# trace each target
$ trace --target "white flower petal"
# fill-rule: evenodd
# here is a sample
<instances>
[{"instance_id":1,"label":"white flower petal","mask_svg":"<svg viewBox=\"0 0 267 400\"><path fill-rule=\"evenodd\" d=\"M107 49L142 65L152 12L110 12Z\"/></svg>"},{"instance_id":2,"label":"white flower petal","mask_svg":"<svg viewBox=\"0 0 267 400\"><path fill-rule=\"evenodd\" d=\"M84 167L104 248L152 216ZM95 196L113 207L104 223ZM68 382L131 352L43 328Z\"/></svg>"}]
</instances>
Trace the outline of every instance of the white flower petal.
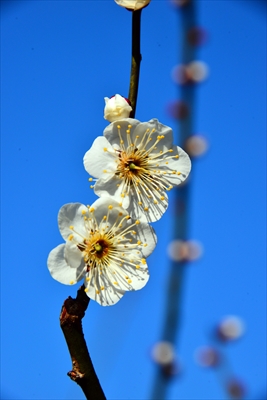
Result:
<instances>
[{"instance_id":1,"label":"white flower petal","mask_svg":"<svg viewBox=\"0 0 267 400\"><path fill-rule=\"evenodd\" d=\"M108 220L108 225L111 226L118 220L119 213L120 215L119 219L121 220L122 219L126 216L128 216L128 212L120 206L120 205L114 198L110 197L108 199L104 197L97 199L92 206L94 209L94 213L96 220L97 220L99 224L107 214L107 210L109 215ZM125 225L127 224L126 219L124 223Z\"/></svg>"},{"instance_id":2,"label":"white flower petal","mask_svg":"<svg viewBox=\"0 0 267 400\"><path fill-rule=\"evenodd\" d=\"M130 118L126 118L119 121L115 122L112 123L107 126L104 131L103 134L108 141L112 146L116 146L118 148L122 148L122 145L121 140L118 134L118 125L122 135L122 139L127 147L127 137L126 130L129 130L128 126L131 125L131 131L133 139L135 136L135 130L138 125L140 125L140 121Z\"/></svg>"},{"instance_id":3,"label":"white flower petal","mask_svg":"<svg viewBox=\"0 0 267 400\"><path fill-rule=\"evenodd\" d=\"M129 207L129 200L130 202L129 196L124 195L124 185L121 179L114 175L115 176L111 177L108 181L103 180L102 178L97 181L95 185L94 190L95 194L99 196L100 197L111 197L125 208Z\"/></svg>"},{"instance_id":4,"label":"white flower petal","mask_svg":"<svg viewBox=\"0 0 267 400\"><path fill-rule=\"evenodd\" d=\"M75 231L84 236L86 233L84 226L84 221L82 212L87 211L87 207L80 203L68 203L63 206L60 210L58 216L58 223L60 232L63 238L67 240L72 233L78 241L82 238L78 235L76 238L76 234L69 226L75 226Z\"/></svg>"},{"instance_id":5,"label":"white flower petal","mask_svg":"<svg viewBox=\"0 0 267 400\"><path fill-rule=\"evenodd\" d=\"M115 304L122 298L125 293L124 291L119 290L110 284L104 276L99 280L99 276L92 278L89 282L86 278L84 283L86 287L85 291L88 296L89 297L97 302L103 306L110 306Z\"/></svg>"},{"instance_id":6,"label":"white flower petal","mask_svg":"<svg viewBox=\"0 0 267 400\"><path fill-rule=\"evenodd\" d=\"M171 154L174 156L178 155L180 157L177 159L172 159L168 160L168 164L166 167L171 170L176 171L176 174L170 174L166 175L166 177L170 183L174 185L178 185L184 181L185 181L189 174L191 169L191 161L188 155L184 150L177 146L173 146L173 151Z\"/></svg>"},{"instance_id":7,"label":"white flower petal","mask_svg":"<svg viewBox=\"0 0 267 400\"><path fill-rule=\"evenodd\" d=\"M116 269L116 279L118 283L120 288L126 291L139 290L143 288L147 283L149 279L149 274L147 264L140 263L135 265L129 262L125 262L120 268L120 270ZM137 270L136 266L137 265L138 269Z\"/></svg>"},{"instance_id":8,"label":"white flower petal","mask_svg":"<svg viewBox=\"0 0 267 400\"><path fill-rule=\"evenodd\" d=\"M76 244L72 241L67 241L65 247L65 251L64 256L67 263L71 268L75 268L78 269L83 268L85 267L85 263L83 257L82 251L78 249L77 244Z\"/></svg>"},{"instance_id":9,"label":"white flower petal","mask_svg":"<svg viewBox=\"0 0 267 400\"><path fill-rule=\"evenodd\" d=\"M137 240L140 240L142 244L142 255L143 257L147 257L152 253L156 246L157 242L157 238L156 234L154 230L149 224L145 223L140 223L137 227L136 232L137 232L136 236Z\"/></svg>"},{"instance_id":10,"label":"white flower petal","mask_svg":"<svg viewBox=\"0 0 267 400\"><path fill-rule=\"evenodd\" d=\"M156 141L159 135L164 137L157 143L156 148L157 149L151 150L151 154L160 153L160 151L165 151L173 147L173 132L171 128L161 123L156 119L151 119L150 121L139 124L135 131L135 135L139 135L140 137L136 143L138 148L145 132L148 130L152 132L150 136L152 140L151 140L149 144L146 148L152 147Z\"/></svg>"},{"instance_id":11,"label":"white flower petal","mask_svg":"<svg viewBox=\"0 0 267 400\"><path fill-rule=\"evenodd\" d=\"M48 268L52 277L56 280L63 284L70 285L75 283L82 279L86 272L83 273L83 269L82 265L77 269L72 268L67 264L64 256L65 244L61 244L52 250L49 254L47 264L48 264Z\"/></svg>"},{"instance_id":12,"label":"white flower petal","mask_svg":"<svg viewBox=\"0 0 267 400\"><path fill-rule=\"evenodd\" d=\"M142 203L140 206L138 203L140 199L133 190L131 196L131 200L128 205L127 210L129 214L133 219L137 219L143 222L154 222L160 219L166 211L168 207L168 197L166 193L158 191L155 191L155 199L151 199L143 192L142 199ZM123 204L124 208L126 206Z\"/></svg>"},{"instance_id":13,"label":"white flower petal","mask_svg":"<svg viewBox=\"0 0 267 400\"><path fill-rule=\"evenodd\" d=\"M89 174L97 178L102 177L103 174L111 173L113 175L116 170L116 166L117 166L115 161L117 157L115 151L105 137L97 137L93 143L92 147L87 151L84 157L83 161L85 169Z\"/></svg>"}]
</instances>

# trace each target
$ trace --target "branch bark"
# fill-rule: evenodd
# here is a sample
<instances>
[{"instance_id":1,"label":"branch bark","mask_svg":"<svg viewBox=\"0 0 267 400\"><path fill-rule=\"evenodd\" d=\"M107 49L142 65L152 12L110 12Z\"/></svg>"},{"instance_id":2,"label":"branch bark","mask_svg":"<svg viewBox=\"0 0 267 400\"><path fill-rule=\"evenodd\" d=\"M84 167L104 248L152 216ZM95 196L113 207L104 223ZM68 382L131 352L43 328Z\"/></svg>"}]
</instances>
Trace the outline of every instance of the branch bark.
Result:
<instances>
[{"instance_id":1,"label":"branch bark","mask_svg":"<svg viewBox=\"0 0 267 400\"><path fill-rule=\"evenodd\" d=\"M140 51L140 45L141 23L141 15L142 9L132 12L132 52L131 69L130 82L128 98L131 103L132 111L130 117L134 118L135 116L138 92L139 79L140 67L142 57Z\"/></svg>"},{"instance_id":2,"label":"branch bark","mask_svg":"<svg viewBox=\"0 0 267 400\"><path fill-rule=\"evenodd\" d=\"M84 291L85 288L83 284L77 292L77 295L75 299L69 297L65 300L60 313L60 326L62 330L68 347L72 362L72 370L66 374L80 386L84 393L87 400L105 400L106 398L100 384L92 363L84 337L82 326L82 319L84 316L90 300Z\"/></svg>"}]
</instances>

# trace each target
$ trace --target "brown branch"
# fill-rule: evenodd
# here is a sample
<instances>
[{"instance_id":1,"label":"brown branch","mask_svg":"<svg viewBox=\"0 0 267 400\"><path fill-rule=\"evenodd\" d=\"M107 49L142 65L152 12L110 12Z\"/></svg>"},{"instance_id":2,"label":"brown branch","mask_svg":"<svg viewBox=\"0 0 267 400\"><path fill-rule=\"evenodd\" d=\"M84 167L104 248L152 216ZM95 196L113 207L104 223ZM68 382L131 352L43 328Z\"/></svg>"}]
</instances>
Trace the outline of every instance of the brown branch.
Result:
<instances>
[{"instance_id":1,"label":"brown branch","mask_svg":"<svg viewBox=\"0 0 267 400\"><path fill-rule=\"evenodd\" d=\"M72 370L67 375L80 386L84 393L87 400L105 400L106 398L100 384L92 363L83 334L82 325L82 319L84 316L90 300L84 291L84 285L77 291L77 295L75 299L69 297L65 300L60 313L60 325L66 341L72 361Z\"/></svg>"},{"instance_id":2,"label":"brown branch","mask_svg":"<svg viewBox=\"0 0 267 400\"><path fill-rule=\"evenodd\" d=\"M140 37L141 13L142 9L140 9L132 12L132 52L131 69L130 82L128 98L130 102L132 107L132 111L130 117L134 118L135 116L136 107L139 81L140 65L142 57L140 51Z\"/></svg>"}]
</instances>

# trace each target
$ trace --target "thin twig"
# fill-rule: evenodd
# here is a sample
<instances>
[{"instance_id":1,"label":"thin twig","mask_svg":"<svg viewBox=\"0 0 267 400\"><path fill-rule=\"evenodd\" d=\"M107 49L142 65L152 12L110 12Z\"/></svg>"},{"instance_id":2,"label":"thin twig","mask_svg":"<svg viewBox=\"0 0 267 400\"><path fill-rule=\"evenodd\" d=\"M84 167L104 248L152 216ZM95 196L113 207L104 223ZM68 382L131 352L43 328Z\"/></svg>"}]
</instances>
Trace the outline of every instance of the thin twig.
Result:
<instances>
[{"instance_id":1,"label":"thin twig","mask_svg":"<svg viewBox=\"0 0 267 400\"><path fill-rule=\"evenodd\" d=\"M138 90L139 81L140 65L142 57L140 51L140 44L141 22L141 15L142 9L132 12L132 50L131 69L130 82L128 98L130 102L132 107L132 111L130 116L133 118L135 117L136 106L137 102Z\"/></svg>"},{"instance_id":2,"label":"thin twig","mask_svg":"<svg viewBox=\"0 0 267 400\"><path fill-rule=\"evenodd\" d=\"M77 291L77 295L75 299L68 297L63 304L60 316L60 325L65 337L66 341L72 361L72 370L67 375L80 386L84 393L87 400L105 400L106 398L100 384L92 363L84 337L82 326L82 319L84 316L90 300L84 291L84 285Z\"/></svg>"}]
</instances>

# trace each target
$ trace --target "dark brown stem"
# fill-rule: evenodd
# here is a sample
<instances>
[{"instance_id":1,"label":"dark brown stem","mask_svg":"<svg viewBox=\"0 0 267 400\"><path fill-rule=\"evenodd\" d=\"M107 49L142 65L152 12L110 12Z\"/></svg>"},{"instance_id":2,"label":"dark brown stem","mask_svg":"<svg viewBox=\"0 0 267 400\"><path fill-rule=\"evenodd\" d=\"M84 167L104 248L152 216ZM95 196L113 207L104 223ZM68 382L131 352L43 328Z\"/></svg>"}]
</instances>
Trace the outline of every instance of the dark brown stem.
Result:
<instances>
[{"instance_id":1,"label":"dark brown stem","mask_svg":"<svg viewBox=\"0 0 267 400\"><path fill-rule=\"evenodd\" d=\"M135 116L138 92L139 77L140 69L140 65L142 57L140 51L140 42L141 20L141 13L142 9L132 12L132 52L131 69L130 82L128 98L131 102L132 110L130 117L134 118Z\"/></svg>"},{"instance_id":2,"label":"dark brown stem","mask_svg":"<svg viewBox=\"0 0 267 400\"><path fill-rule=\"evenodd\" d=\"M77 295L75 299L69 297L65 300L60 313L60 325L64 335L72 361L72 370L67 375L80 386L84 393L87 400L105 400L106 398L100 384L92 363L84 337L82 326L82 319L84 316L90 300L84 291L84 285L77 291Z\"/></svg>"}]
</instances>

